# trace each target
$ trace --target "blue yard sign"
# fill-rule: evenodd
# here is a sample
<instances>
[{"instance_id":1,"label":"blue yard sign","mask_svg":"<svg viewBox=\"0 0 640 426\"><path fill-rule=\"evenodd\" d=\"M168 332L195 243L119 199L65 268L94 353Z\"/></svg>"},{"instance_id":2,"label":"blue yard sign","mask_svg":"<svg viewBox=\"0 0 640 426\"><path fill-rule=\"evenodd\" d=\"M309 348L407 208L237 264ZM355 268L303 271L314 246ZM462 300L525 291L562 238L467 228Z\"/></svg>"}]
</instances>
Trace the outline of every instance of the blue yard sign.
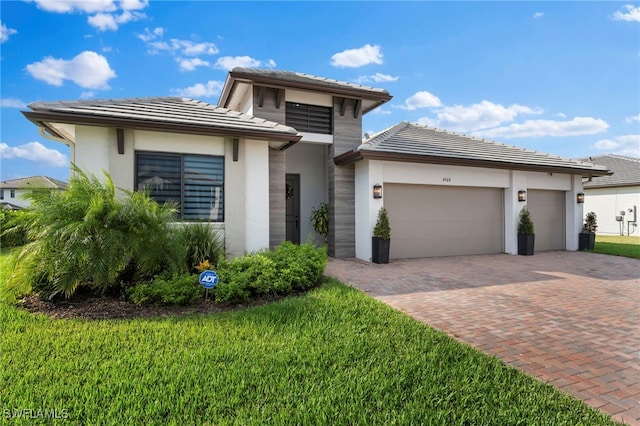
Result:
<instances>
[{"instance_id":1,"label":"blue yard sign","mask_svg":"<svg viewBox=\"0 0 640 426\"><path fill-rule=\"evenodd\" d=\"M207 270L201 273L199 279L200 284L207 290L212 288L216 285L218 284L218 276L215 271Z\"/></svg>"}]
</instances>

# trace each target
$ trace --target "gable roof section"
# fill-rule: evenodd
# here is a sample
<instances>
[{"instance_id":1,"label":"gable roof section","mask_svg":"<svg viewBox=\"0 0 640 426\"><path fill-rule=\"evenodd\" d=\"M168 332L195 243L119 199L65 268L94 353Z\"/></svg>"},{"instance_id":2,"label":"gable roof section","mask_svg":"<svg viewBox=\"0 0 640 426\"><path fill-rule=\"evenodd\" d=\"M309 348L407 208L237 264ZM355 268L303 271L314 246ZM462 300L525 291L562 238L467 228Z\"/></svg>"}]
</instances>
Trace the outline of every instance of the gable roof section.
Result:
<instances>
[{"instance_id":1,"label":"gable roof section","mask_svg":"<svg viewBox=\"0 0 640 426\"><path fill-rule=\"evenodd\" d=\"M610 174L607 168L589 163L572 160L487 140L467 136L406 122L402 122L376 135L362 144L356 149L343 154L333 160L338 165L345 165L364 158L380 160L411 162L520 170L580 174L584 176L600 176Z\"/></svg>"},{"instance_id":2,"label":"gable roof section","mask_svg":"<svg viewBox=\"0 0 640 426\"><path fill-rule=\"evenodd\" d=\"M61 189L63 190L67 188L67 183L63 181L45 176L30 176L32 177L27 177L9 180L0 181L0 189L27 189L34 188L57 189Z\"/></svg>"},{"instance_id":3,"label":"gable roof section","mask_svg":"<svg viewBox=\"0 0 640 426\"><path fill-rule=\"evenodd\" d=\"M230 99L237 84L251 82L269 86L322 92L340 96L364 99L370 101L363 108L363 114L383 104L393 98L387 90L360 85L296 72L266 69L236 67L230 71L218 104L224 107L228 106Z\"/></svg>"},{"instance_id":4,"label":"gable roof section","mask_svg":"<svg viewBox=\"0 0 640 426\"><path fill-rule=\"evenodd\" d=\"M582 184L585 189L602 187L635 186L640 184L640 158L629 157L611 154L594 157L590 157L587 161L606 167L612 171L614 175L597 177Z\"/></svg>"},{"instance_id":5,"label":"gable roof section","mask_svg":"<svg viewBox=\"0 0 640 426\"><path fill-rule=\"evenodd\" d=\"M64 137L45 123L67 123L161 131L207 135L245 136L296 143L301 137L294 128L219 107L203 102L187 98L173 97L151 97L149 98L136 98L47 102L35 102L28 106L34 111L23 111L24 115L38 126L43 126L55 136Z\"/></svg>"}]
</instances>

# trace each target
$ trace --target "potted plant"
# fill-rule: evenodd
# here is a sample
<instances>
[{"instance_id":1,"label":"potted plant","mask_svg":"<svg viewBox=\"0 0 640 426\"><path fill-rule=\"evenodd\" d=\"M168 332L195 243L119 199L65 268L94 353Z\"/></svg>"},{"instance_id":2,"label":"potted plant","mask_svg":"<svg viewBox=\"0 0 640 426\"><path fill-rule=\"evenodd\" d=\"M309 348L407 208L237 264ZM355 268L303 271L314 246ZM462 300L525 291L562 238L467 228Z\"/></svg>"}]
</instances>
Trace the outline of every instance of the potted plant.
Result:
<instances>
[{"instance_id":1,"label":"potted plant","mask_svg":"<svg viewBox=\"0 0 640 426\"><path fill-rule=\"evenodd\" d=\"M518 255L534 255L534 244L535 240L534 229L534 224L531 217L531 215L526 206L520 211L518 227Z\"/></svg>"},{"instance_id":2,"label":"potted plant","mask_svg":"<svg viewBox=\"0 0 640 426\"><path fill-rule=\"evenodd\" d=\"M388 213L384 207L381 207L379 211L376 224L373 229L372 246L372 262L380 264L387 264L389 261L390 237L390 227Z\"/></svg>"},{"instance_id":3,"label":"potted plant","mask_svg":"<svg viewBox=\"0 0 640 426\"><path fill-rule=\"evenodd\" d=\"M583 251L586 250L593 250L595 245L595 233L597 229L597 215L593 212L589 212L586 216L582 229L579 235L579 250Z\"/></svg>"},{"instance_id":4,"label":"potted plant","mask_svg":"<svg viewBox=\"0 0 640 426\"><path fill-rule=\"evenodd\" d=\"M327 241L329 230L329 207L327 203L320 203L317 208L312 209L310 221L314 229L317 233L323 237L325 245Z\"/></svg>"}]
</instances>

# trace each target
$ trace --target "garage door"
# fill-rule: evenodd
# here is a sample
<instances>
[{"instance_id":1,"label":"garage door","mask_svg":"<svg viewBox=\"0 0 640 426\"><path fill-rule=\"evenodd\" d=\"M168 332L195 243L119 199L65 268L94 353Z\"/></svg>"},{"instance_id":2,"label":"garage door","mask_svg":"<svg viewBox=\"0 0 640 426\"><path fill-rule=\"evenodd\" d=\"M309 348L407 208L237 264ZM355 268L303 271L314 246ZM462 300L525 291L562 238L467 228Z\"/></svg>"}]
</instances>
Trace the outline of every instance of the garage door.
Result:
<instances>
[{"instance_id":1,"label":"garage door","mask_svg":"<svg viewBox=\"0 0 640 426\"><path fill-rule=\"evenodd\" d=\"M384 184L384 204L389 213L391 229L391 241L390 258L403 258L431 257L442 256L499 253L503 252L503 190L499 188L481 188L396 184Z\"/></svg>"},{"instance_id":2,"label":"garage door","mask_svg":"<svg viewBox=\"0 0 640 426\"><path fill-rule=\"evenodd\" d=\"M565 242L565 193L561 191L537 190L528 190L527 195L527 204L534 223L535 235L535 251L556 250L563 250Z\"/></svg>"}]
</instances>

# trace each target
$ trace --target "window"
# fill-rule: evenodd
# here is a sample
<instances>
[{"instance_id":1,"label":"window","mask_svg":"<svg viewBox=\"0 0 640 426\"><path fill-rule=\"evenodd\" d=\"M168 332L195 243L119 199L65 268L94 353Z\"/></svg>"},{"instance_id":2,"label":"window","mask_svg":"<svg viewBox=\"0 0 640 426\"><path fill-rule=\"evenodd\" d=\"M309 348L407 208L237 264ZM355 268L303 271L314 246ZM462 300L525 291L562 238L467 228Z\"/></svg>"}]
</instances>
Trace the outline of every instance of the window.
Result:
<instances>
[{"instance_id":1,"label":"window","mask_svg":"<svg viewBox=\"0 0 640 426\"><path fill-rule=\"evenodd\" d=\"M3 189L1 190L0 191L0 200L4 200L4 189Z\"/></svg>"},{"instance_id":2,"label":"window","mask_svg":"<svg viewBox=\"0 0 640 426\"><path fill-rule=\"evenodd\" d=\"M15 198L15 189L11 189L10 192L10 198Z\"/></svg>"},{"instance_id":3,"label":"window","mask_svg":"<svg viewBox=\"0 0 640 426\"><path fill-rule=\"evenodd\" d=\"M324 134L332 134L332 107L316 106L291 102L287 102L286 107L285 124L294 128L300 132L306 132Z\"/></svg>"},{"instance_id":4,"label":"window","mask_svg":"<svg viewBox=\"0 0 640 426\"><path fill-rule=\"evenodd\" d=\"M184 220L203 221L201 220L224 221L224 157L138 152L136 156L136 189L141 190L148 190L152 198L161 203L174 200L179 206L179 217Z\"/></svg>"}]
</instances>

